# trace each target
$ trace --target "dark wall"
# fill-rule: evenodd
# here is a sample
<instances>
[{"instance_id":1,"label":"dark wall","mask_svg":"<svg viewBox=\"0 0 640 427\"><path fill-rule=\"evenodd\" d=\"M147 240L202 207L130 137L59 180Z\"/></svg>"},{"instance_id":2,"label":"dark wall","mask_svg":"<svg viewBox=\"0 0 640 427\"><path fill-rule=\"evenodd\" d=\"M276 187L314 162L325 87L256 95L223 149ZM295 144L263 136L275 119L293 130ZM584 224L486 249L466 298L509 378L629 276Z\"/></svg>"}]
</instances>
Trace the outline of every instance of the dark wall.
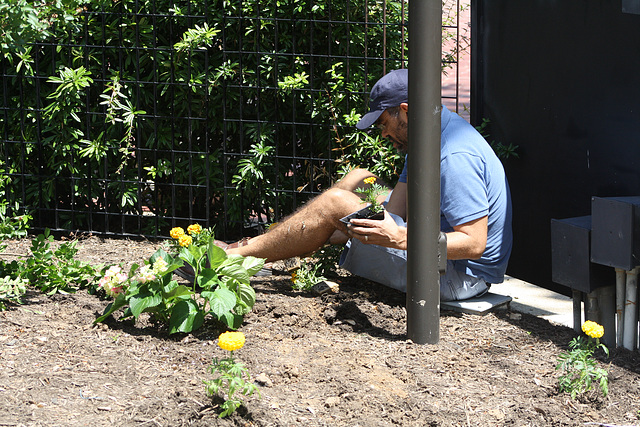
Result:
<instances>
[{"instance_id":1,"label":"dark wall","mask_svg":"<svg viewBox=\"0 0 640 427\"><path fill-rule=\"evenodd\" d=\"M475 121L485 117L491 120L490 134L497 141L519 145L519 158L505 161L514 203L514 248L508 272L513 276L558 291L567 290L551 282L550 219L590 215L591 197L640 195L640 15L622 13L621 0L561 0L551 1L477 0L474 4L474 69L472 114Z\"/></svg>"}]
</instances>

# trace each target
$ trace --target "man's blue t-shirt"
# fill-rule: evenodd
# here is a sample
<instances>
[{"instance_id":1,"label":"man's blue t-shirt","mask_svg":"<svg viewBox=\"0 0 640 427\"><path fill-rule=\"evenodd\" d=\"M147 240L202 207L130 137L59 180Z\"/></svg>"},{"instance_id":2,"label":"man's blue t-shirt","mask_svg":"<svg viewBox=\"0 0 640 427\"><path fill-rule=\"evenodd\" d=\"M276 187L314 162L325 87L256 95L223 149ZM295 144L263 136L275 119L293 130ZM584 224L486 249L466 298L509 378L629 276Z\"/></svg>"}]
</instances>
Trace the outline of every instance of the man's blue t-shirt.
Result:
<instances>
[{"instance_id":1,"label":"man's blue t-shirt","mask_svg":"<svg viewBox=\"0 0 640 427\"><path fill-rule=\"evenodd\" d=\"M453 226L464 224L484 216L488 216L488 231L486 248L481 258L476 260L453 260L454 268L476 277L480 277L489 283L502 283L512 247L512 231L511 227L512 213L510 192L503 166L492 149L476 129L463 119L443 106L441 118L441 197L441 232L453 232ZM406 161L399 181L407 183L407 165Z\"/></svg>"}]
</instances>

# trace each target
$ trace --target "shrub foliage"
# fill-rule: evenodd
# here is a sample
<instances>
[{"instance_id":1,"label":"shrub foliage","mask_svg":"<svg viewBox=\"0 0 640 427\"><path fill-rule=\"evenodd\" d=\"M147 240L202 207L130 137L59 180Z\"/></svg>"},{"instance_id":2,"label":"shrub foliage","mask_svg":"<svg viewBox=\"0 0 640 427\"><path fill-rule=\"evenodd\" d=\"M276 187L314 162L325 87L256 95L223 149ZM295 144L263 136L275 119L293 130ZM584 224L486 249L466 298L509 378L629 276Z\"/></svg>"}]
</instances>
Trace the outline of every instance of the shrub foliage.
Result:
<instances>
[{"instance_id":1,"label":"shrub foliage","mask_svg":"<svg viewBox=\"0 0 640 427\"><path fill-rule=\"evenodd\" d=\"M386 71L406 66L406 1L246 0L173 1L61 0L54 5L12 0L0 6L9 18L0 25L3 37L0 70L4 81L0 91L0 157L4 165L0 172L0 202L11 207L18 201L23 211L33 212L33 227L156 236L166 234L172 225L196 221L217 228L220 237L242 233L242 225L273 222L356 166L369 168L393 184L402 159L374 133L355 132L353 125L365 109L370 86Z\"/></svg>"}]
</instances>

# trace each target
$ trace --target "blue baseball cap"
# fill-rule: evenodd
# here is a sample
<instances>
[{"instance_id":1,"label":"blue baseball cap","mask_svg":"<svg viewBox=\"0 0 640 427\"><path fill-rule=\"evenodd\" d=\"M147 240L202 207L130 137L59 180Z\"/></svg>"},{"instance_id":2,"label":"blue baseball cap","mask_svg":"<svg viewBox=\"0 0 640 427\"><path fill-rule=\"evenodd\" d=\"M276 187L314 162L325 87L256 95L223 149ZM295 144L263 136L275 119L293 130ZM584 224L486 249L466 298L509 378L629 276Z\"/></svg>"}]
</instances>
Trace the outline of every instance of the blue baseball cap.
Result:
<instances>
[{"instance_id":1,"label":"blue baseball cap","mask_svg":"<svg viewBox=\"0 0 640 427\"><path fill-rule=\"evenodd\" d=\"M396 107L403 103L408 103L408 69L400 69L391 72L379 79L371 90L369 103L370 111L364 115L360 121L355 125L358 129L363 130L373 125L387 108Z\"/></svg>"}]
</instances>

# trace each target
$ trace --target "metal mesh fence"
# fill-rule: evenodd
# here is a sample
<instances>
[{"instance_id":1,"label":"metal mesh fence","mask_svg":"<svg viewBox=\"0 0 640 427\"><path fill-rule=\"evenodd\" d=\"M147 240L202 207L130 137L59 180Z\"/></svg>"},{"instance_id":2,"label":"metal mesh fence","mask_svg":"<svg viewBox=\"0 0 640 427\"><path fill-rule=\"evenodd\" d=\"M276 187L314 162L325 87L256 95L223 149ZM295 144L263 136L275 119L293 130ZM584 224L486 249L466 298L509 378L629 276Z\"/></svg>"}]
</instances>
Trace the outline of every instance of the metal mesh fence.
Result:
<instances>
[{"instance_id":1,"label":"metal mesh fence","mask_svg":"<svg viewBox=\"0 0 640 427\"><path fill-rule=\"evenodd\" d=\"M1 59L0 116L0 201L11 215L29 211L34 217L32 227L107 235L156 237L166 235L171 227L195 223L216 227L216 236L227 239L258 232L266 224L274 222L329 185L351 166L370 167L390 181L402 160L375 136L355 132L353 125L365 108L370 87L386 71L407 66L407 1L349 1L345 2L315 1L183 1L139 0L94 2L79 15L74 27L54 27L55 38L30 44L25 52L5 54Z\"/></svg>"}]
</instances>

